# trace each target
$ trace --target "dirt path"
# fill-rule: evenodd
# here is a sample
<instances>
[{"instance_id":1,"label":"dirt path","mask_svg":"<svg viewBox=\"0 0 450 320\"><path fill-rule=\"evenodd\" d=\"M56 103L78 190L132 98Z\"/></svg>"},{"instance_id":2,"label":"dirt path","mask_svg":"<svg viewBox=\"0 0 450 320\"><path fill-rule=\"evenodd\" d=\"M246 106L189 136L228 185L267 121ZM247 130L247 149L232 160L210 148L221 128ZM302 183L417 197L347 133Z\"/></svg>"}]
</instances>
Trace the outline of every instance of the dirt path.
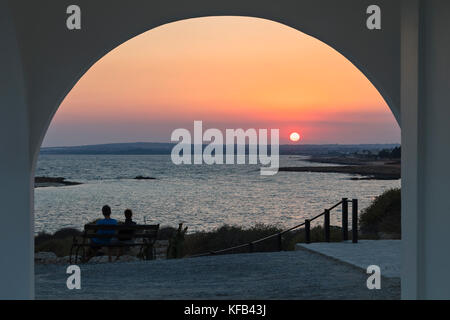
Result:
<instances>
[{"instance_id":1,"label":"dirt path","mask_svg":"<svg viewBox=\"0 0 450 320\"><path fill-rule=\"evenodd\" d=\"M400 299L400 279L382 279L382 290L368 290L366 286L367 275L362 270L317 254L302 250L290 252L241 254L189 259L88 265L81 265L81 290L67 290L66 285L66 267L61 265L37 265L35 269L36 279L36 299L43 299Z\"/></svg>"}]
</instances>

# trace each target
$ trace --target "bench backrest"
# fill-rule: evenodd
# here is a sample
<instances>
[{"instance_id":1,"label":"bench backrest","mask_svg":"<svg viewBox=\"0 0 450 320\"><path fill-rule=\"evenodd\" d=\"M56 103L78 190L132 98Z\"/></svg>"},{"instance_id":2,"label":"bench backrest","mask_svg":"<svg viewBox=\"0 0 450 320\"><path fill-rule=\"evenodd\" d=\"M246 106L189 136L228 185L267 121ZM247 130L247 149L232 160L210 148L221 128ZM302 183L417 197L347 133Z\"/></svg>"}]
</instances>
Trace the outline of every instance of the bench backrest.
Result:
<instances>
[{"instance_id":1,"label":"bench backrest","mask_svg":"<svg viewBox=\"0 0 450 320\"><path fill-rule=\"evenodd\" d=\"M84 227L84 232L83 237L88 238L101 238L105 239L118 237L131 238L135 238L156 239L158 232L159 228L159 224L157 225L108 225L86 224ZM104 231L111 230L111 233L103 234L105 233L99 234L96 232L100 230ZM122 235L120 231L124 231Z\"/></svg>"}]
</instances>

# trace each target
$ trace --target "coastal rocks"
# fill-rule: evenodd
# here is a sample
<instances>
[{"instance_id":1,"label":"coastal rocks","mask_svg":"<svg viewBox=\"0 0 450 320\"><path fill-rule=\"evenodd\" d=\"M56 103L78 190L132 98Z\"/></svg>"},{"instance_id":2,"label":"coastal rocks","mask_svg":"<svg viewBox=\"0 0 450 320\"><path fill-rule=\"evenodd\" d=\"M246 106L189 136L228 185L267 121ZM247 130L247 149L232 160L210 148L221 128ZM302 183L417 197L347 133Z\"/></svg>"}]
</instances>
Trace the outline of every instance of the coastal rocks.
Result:
<instances>
[{"instance_id":1,"label":"coastal rocks","mask_svg":"<svg viewBox=\"0 0 450 320\"><path fill-rule=\"evenodd\" d=\"M123 262L129 262L140 261L140 259L135 256L128 255L124 255L123 257L122 255L118 261Z\"/></svg>"},{"instance_id":2,"label":"coastal rocks","mask_svg":"<svg viewBox=\"0 0 450 320\"><path fill-rule=\"evenodd\" d=\"M51 187L72 186L79 185L82 184L78 182L66 181L66 179L62 177L35 177L35 188L46 187Z\"/></svg>"},{"instance_id":3,"label":"coastal rocks","mask_svg":"<svg viewBox=\"0 0 450 320\"><path fill-rule=\"evenodd\" d=\"M36 264L55 264L68 265L70 262L70 256L58 257L55 253L51 252L36 252L34 258ZM157 240L154 244L154 259L156 260L167 259L167 251L169 244L169 240ZM116 260L116 256L112 254L112 262L130 262L143 261L136 256L140 251L137 246L136 248L131 248L126 254L119 257L119 260ZM102 255L100 256L95 256L88 260L87 264L109 263L108 255ZM73 255L72 262L73 262L75 258Z\"/></svg>"},{"instance_id":4,"label":"coastal rocks","mask_svg":"<svg viewBox=\"0 0 450 320\"><path fill-rule=\"evenodd\" d=\"M54 252L35 252L35 264L70 264L70 256L58 257ZM130 255L123 255L116 261L116 257L112 255L112 262L129 262L140 261L138 257ZM89 264L104 263L108 263L108 256L105 255L101 256L96 256L91 258L88 262Z\"/></svg>"},{"instance_id":5,"label":"coastal rocks","mask_svg":"<svg viewBox=\"0 0 450 320\"><path fill-rule=\"evenodd\" d=\"M55 253L51 252L36 252L34 258L36 264L69 264L70 258L69 256L62 257L58 257Z\"/></svg>"},{"instance_id":6,"label":"coastal rocks","mask_svg":"<svg viewBox=\"0 0 450 320\"><path fill-rule=\"evenodd\" d=\"M137 176L133 179L138 180L155 180L157 179L153 177L149 177L140 175L138 176Z\"/></svg>"},{"instance_id":7,"label":"coastal rocks","mask_svg":"<svg viewBox=\"0 0 450 320\"><path fill-rule=\"evenodd\" d=\"M51 252L36 252L34 257L35 263L40 264L52 264L57 262L58 258L55 253Z\"/></svg>"},{"instance_id":8,"label":"coastal rocks","mask_svg":"<svg viewBox=\"0 0 450 320\"><path fill-rule=\"evenodd\" d=\"M129 262L140 261L140 259L135 256L127 255L123 255L117 261L115 256L112 256L112 262ZM88 262L89 264L104 263L108 263L109 261L108 256L107 256L103 255L105 256L100 256L92 257Z\"/></svg>"},{"instance_id":9,"label":"coastal rocks","mask_svg":"<svg viewBox=\"0 0 450 320\"><path fill-rule=\"evenodd\" d=\"M61 257L57 258L56 263L59 264L69 264L70 262L70 256L64 256L66 257Z\"/></svg>"},{"instance_id":10,"label":"coastal rocks","mask_svg":"<svg viewBox=\"0 0 450 320\"><path fill-rule=\"evenodd\" d=\"M88 263L106 263L110 262L108 260L108 256L96 256L89 259Z\"/></svg>"}]
</instances>

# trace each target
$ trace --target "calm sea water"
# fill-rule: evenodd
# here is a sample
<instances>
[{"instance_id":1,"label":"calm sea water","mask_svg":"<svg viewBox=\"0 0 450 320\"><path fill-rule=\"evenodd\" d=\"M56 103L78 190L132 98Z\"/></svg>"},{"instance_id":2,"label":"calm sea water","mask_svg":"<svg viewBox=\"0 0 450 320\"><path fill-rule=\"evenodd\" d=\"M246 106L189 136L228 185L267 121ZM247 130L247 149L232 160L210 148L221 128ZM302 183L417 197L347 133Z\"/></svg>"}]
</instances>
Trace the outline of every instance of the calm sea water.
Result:
<instances>
[{"instance_id":1,"label":"calm sea water","mask_svg":"<svg viewBox=\"0 0 450 320\"><path fill-rule=\"evenodd\" d=\"M123 219L123 210L129 208L133 210L135 220L142 223L157 223L176 227L181 221L189 227L189 231L210 230L224 224L244 226L253 226L258 223L271 224L288 227L301 223L304 219L318 214L344 197L360 199L360 208L365 208L373 198L387 189L400 186L400 180L389 181L367 180L354 181L349 174L322 173L280 172L273 176L261 176L258 165L173 165L168 155L42 155L39 159L36 176L62 176L72 181L83 182L78 186L35 188L35 232L45 231L53 232L63 227L73 227L81 229L83 225L101 216L101 208L105 203L112 207L114 218ZM304 161L305 157L295 156L281 156L281 166L322 166L327 164L317 164ZM151 176L158 179L140 181L132 179L138 175ZM331 223L340 224L339 209L331 217Z\"/></svg>"}]
</instances>

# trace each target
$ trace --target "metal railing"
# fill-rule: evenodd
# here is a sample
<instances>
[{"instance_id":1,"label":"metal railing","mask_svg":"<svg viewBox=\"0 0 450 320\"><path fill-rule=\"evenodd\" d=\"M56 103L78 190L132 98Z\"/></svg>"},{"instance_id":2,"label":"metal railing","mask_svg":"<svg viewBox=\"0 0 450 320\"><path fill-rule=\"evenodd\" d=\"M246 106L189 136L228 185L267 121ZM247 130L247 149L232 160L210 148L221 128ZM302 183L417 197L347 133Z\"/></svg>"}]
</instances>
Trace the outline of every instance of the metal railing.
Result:
<instances>
[{"instance_id":1,"label":"metal railing","mask_svg":"<svg viewBox=\"0 0 450 320\"><path fill-rule=\"evenodd\" d=\"M331 211L341 205L342 205L342 238L344 242L348 240L348 207L349 201L352 205L352 243L358 243L358 200L356 199L348 200L348 198L341 198L343 199L331 207L325 210L321 213L310 219L307 219L302 223L286 230L254 241L220 250L212 251L200 254L189 256L192 257L198 257L222 254L244 248L248 247L248 252L254 252L254 245L270 239L277 238L278 251L282 251L282 243L283 235L304 226L305 228L305 243L311 243L311 222L323 216L324 216L324 238L325 242L330 242L330 215Z\"/></svg>"}]
</instances>

